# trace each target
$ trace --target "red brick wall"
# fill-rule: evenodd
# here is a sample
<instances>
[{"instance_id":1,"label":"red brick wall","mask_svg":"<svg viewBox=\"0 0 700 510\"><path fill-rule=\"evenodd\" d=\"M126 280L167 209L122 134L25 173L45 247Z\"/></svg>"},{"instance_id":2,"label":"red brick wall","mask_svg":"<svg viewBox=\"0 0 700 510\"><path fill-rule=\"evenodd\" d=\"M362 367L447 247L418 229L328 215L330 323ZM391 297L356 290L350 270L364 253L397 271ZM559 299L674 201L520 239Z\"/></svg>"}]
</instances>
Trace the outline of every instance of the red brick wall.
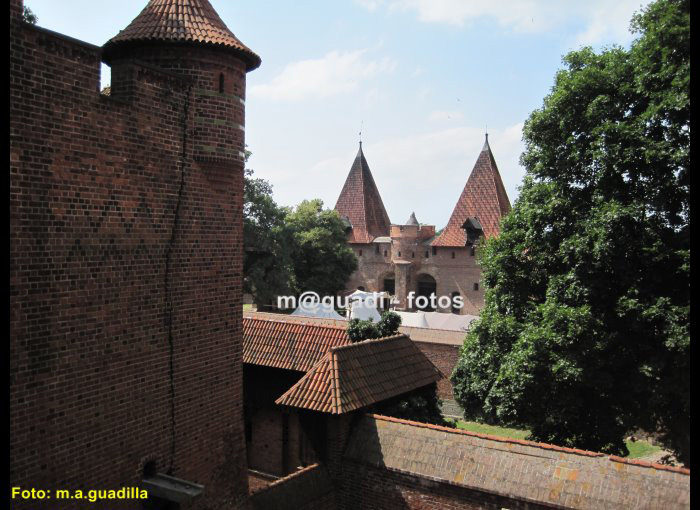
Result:
<instances>
[{"instance_id":1,"label":"red brick wall","mask_svg":"<svg viewBox=\"0 0 700 510\"><path fill-rule=\"evenodd\" d=\"M276 481L254 493L251 498L253 510L337 510L335 489L334 485L325 466L317 464L313 464Z\"/></svg>"},{"instance_id":2,"label":"red brick wall","mask_svg":"<svg viewBox=\"0 0 700 510\"><path fill-rule=\"evenodd\" d=\"M415 344L436 367L444 374L445 378L438 381L437 386L438 396L443 399L450 399L454 398L452 394L452 385L449 379L459 358L459 346L435 343L419 342L414 340Z\"/></svg>"},{"instance_id":3,"label":"red brick wall","mask_svg":"<svg viewBox=\"0 0 700 510\"><path fill-rule=\"evenodd\" d=\"M198 507L244 507L247 490L241 389L242 161L235 154L243 149L243 101L246 78L239 60L216 53L230 73L228 108L216 114L230 119L238 136L219 143L219 132L203 130L199 119L212 109L194 98L214 93L210 73L169 73L144 65L121 62L114 68L112 97L99 95L100 49L33 27L13 22L11 29L10 213L11 293L10 383L11 485L50 489L105 489L138 484L145 461L156 461L157 469L207 486ZM201 146L214 144L214 155L203 156Z\"/></svg>"},{"instance_id":4,"label":"red brick wall","mask_svg":"<svg viewBox=\"0 0 700 510\"><path fill-rule=\"evenodd\" d=\"M507 498L483 492L471 490L454 485L438 482L401 473L359 464L351 461L345 461L338 496L338 510L345 510L510 510L535 510L551 508Z\"/></svg>"}]
</instances>

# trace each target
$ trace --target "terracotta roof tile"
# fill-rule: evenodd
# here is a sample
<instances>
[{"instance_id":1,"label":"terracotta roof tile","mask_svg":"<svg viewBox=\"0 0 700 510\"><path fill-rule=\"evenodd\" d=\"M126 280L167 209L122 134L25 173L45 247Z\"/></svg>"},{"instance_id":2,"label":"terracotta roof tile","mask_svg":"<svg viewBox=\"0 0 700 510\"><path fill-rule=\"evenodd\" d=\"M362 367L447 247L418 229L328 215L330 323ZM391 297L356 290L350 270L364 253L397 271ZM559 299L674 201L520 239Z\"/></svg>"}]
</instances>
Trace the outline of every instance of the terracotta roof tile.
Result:
<instances>
[{"instance_id":1,"label":"terracotta roof tile","mask_svg":"<svg viewBox=\"0 0 700 510\"><path fill-rule=\"evenodd\" d=\"M150 41L190 42L209 44L233 49L246 61L248 70L256 69L260 64L260 57L242 43L228 28L207 0L151 0L138 16L124 29L105 44L104 51L107 57L119 45L127 43Z\"/></svg>"},{"instance_id":2,"label":"terracotta roof tile","mask_svg":"<svg viewBox=\"0 0 700 510\"><path fill-rule=\"evenodd\" d=\"M498 235L500 218L510 211L511 206L487 139L454 209L447 226L437 238L432 242L432 246L465 246L467 240L465 231L462 227L468 218L477 217L482 226L484 235L487 239Z\"/></svg>"},{"instance_id":3,"label":"terracotta roof tile","mask_svg":"<svg viewBox=\"0 0 700 510\"><path fill-rule=\"evenodd\" d=\"M352 243L371 243L375 237L389 236L390 228L389 218L366 160L360 142L360 147L336 204L335 208L342 217L347 217L352 225L352 230L348 241Z\"/></svg>"},{"instance_id":4,"label":"terracotta roof tile","mask_svg":"<svg viewBox=\"0 0 700 510\"><path fill-rule=\"evenodd\" d=\"M351 344L345 328L323 325L243 317L243 363L307 372L334 347Z\"/></svg>"},{"instance_id":5,"label":"terracotta roof tile","mask_svg":"<svg viewBox=\"0 0 700 510\"><path fill-rule=\"evenodd\" d=\"M277 404L335 414L346 413L427 385L439 380L442 376L438 369L432 364L406 335L397 335L392 337L374 340L369 340L331 349L309 372L276 401Z\"/></svg>"},{"instance_id":6,"label":"terracotta roof tile","mask_svg":"<svg viewBox=\"0 0 700 510\"><path fill-rule=\"evenodd\" d=\"M375 415L365 415L354 427L344 454L345 459L444 483L508 497L546 507L588 510L608 510L673 508L689 509L689 470L671 469L638 461L627 461L603 454L526 441L509 439Z\"/></svg>"}]
</instances>

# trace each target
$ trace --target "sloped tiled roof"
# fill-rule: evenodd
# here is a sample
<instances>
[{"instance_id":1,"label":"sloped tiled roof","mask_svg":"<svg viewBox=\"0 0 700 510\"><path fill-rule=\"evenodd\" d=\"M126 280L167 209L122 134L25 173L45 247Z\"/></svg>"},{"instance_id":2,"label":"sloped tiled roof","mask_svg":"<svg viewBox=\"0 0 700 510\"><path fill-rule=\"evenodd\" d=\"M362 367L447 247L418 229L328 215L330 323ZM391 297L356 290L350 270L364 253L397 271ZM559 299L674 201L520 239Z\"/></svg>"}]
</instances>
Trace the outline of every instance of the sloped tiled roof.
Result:
<instances>
[{"instance_id":1,"label":"sloped tiled roof","mask_svg":"<svg viewBox=\"0 0 700 510\"><path fill-rule=\"evenodd\" d=\"M345 346L332 348L310 371L276 401L277 404L335 414L346 413L430 384L439 380L442 376L439 371L406 335L397 335L381 339L363 341Z\"/></svg>"},{"instance_id":2,"label":"sloped tiled roof","mask_svg":"<svg viewBox=\"0 0 700 510\"><path fill-rule=\"evenodd\" d=\"M151 41L188 42L214 45L232 49L238 53L246 62L248 71L257 68L261 62L259 56L242 43L228 28L207 0L151 0L138 16L124 29L106 43L104 47L104 53L107 58L120 44Z\"/></svg>"},{"instance_id":3,"label":"sloped tiled roof","mask_svg":"<svg viewBox=\"0 0 700 510\"><path fill-rule=\"evenodd\" d=\"M348 241L352 243L371 243L375 237L388 236L390 231L390 221L378 190L362 150L362 146L360 141L360 147L336 204L335 208L342 217L347 217L352 225L352 230Z\"/></svg>"},{"instance_id":4,"label":"sloped tiled roof","mask_svg":"<svg viewBox=\"0 0 700 510\"><path fill-rule=\"evenodd\" d=\"M466 220L471 217L477 217L482 226L484 235L487 239L498 235L500 218L510 211L511 206L500 175L488 142L487 138L472 171L454 209L447 225L440 235L432 242L432 246L465 246L467 238L463 226Z\"/></svg>"},{"instance_id":5,"label":"sloped tiled roof","mask_svg":"<svg viewBox=\"0 0 700 510\"><path fill-rule=\"evenodd\" d=\"M243 362L258 365L305 372L309 370L326 355L331 348L346 345L351 343L345 328L334 326L278 320L274 320L243 317Z\"/></svg>"},{"instance_id":6,"label":"sloped tiled roof","mask_svg":"<svg viewBox=\"0 0 700 510\"><path fill-rule=\"evenodd\" d=\"M603 454L533 442L475 433L377 415L365 415L354 427L344 455L345 459L454 485L549 507L586 510L689 509L690 470L636 461L630 461Z\"/></svg>"}]
</instances>

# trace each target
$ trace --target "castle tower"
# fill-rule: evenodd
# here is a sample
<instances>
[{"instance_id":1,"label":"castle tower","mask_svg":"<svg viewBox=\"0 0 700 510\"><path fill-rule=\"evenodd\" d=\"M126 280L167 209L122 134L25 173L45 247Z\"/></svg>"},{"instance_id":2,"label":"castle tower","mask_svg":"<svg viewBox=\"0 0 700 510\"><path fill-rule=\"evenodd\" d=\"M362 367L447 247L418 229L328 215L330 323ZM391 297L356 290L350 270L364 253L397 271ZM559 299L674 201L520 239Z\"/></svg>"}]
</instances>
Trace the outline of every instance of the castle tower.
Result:
<instances>
[{"instance_id":1,"label":"castle tower","mask_svg":"<svg viewBox=\"0 0 700 510\"><path fill-rule=\"evenodd\" d=\"M212 7L208 0L151 0L138 16L124 29L106 43L103 48L103 60L112 66L112 94L120 95L120 83L130 83L121 76L129 71L128 63L135 61L145 62L163 70L169 71L191 80L188 95L191 108L188 112L194 122L191 144L193 157L200 161L235 162L235 166L242 167L244 157L245 95L245 78L247 72L257 68L261 62L260 58L236 38Z\"/></svg>"},{"instance_id":2,"label":"castle tower","mask_svg":"<svg viewBox=\"0 0 700 510\"><path fill-rule=\"evenodd\" d=\"M485 142L464 188L457 202L447 225L441 233L431 244L437 247L465 247L468 243L468 229L479 224L484 236L488 239L498 234L500 218L510 211L510 203L494 158L489 145L487 133ZM474 218L479 221L468 223L469 218Z\"/></svg>"},{"instance_id":3,"label":"castle tower","mask_svg":"<svg viewBox=\"0 0 700 510\"><path fill-rule=\"evenodd\" d=\"M243 182L246 73L260 65L260 58L237 39L206 0L151 0L130 25L101 48L21 21L22 1L11 0L10 147L10 275L11 287L10 386L11 484L53 491L148 487L149 499L114 502L118 508L182 508L249 509L243 407L242 318L243 245ZM100 93L100 68L103 60L112 66L111 93ZM37 507L36 500L13 501L18 509ZM54 507L80 507L79 502L57 502ZM98 8L85 17L101 15Z\"/></svg>"},{"instance_id":4,"label":"castle tower","mask_svg":"<svg viewBox=\"0 0 700 510\"><path fill-rule=\"evenodd\" d=\"M360 142L359 150L335 206L336 211L350 222L351 228L348 239L348 243L363 244L371 243L375 238L389 235L390 223L388 215L385 209L380 195L362 150L362 142Z\"/></svg>"}]
</instances>

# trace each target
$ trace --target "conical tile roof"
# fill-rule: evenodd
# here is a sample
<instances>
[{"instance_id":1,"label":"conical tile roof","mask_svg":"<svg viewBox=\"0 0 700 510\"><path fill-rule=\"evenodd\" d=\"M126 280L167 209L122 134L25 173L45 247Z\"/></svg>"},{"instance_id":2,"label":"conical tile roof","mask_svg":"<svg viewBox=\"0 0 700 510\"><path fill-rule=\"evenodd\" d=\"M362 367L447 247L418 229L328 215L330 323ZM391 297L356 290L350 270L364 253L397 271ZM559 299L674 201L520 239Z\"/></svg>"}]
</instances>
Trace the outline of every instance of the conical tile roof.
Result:
<instances>
[{"instance_id":1,"label":"conical tile roof","mask_svg":"<svg viewBox=\"0 0 700 510\"><path fill-rule=\"evenodd\" d=\"M360 243L371 243L375 237L389 236L390 224L389 218L366 160L360 142L360 147L335 207L341 217L347 217L352 226L349 242Z\"/></svg>"},{"instance_id":2,"label":"conical tile roof","mask_svg":"<svg viewBox=\"0 0 700 510\"><path fill-rule=\"evenodd\" d=\"M241 56L246 63L248 71L257 68L261 62L260 57L238 40L221 19L208 0L151 0L132 22L104 45L104 57L107 61L118 47L127 44L158 41L199 43L213 45L232 49Z\"/></svg>"},{"instance_id":3,"label":"conical tile roof","mask_svg":"<svg viewBox=\"0 0 700 510\"><path fill-rule=\"evenodd\" d=\"M406 225L419 225L419 222L418 222L414 212L412 212L409 218L406 223Z\"/></svg>"},{"instance_id":4,"label":"conical tile roof","mask_svg":"<svg viewBox=\"0 0 700 510\"><path fill-rule=\"evenodd\" d=\"M478 219L483 229L484 235L487 239L498 235L500 218L510 211L511 206L500 175L488 142L488 134L486 140L472 171L454 209L447 226L442 232L431 244L435 246L465 246L467 239L466 233L463 226L467 219L473 217Z\"/></svg>"}]
</instances>

